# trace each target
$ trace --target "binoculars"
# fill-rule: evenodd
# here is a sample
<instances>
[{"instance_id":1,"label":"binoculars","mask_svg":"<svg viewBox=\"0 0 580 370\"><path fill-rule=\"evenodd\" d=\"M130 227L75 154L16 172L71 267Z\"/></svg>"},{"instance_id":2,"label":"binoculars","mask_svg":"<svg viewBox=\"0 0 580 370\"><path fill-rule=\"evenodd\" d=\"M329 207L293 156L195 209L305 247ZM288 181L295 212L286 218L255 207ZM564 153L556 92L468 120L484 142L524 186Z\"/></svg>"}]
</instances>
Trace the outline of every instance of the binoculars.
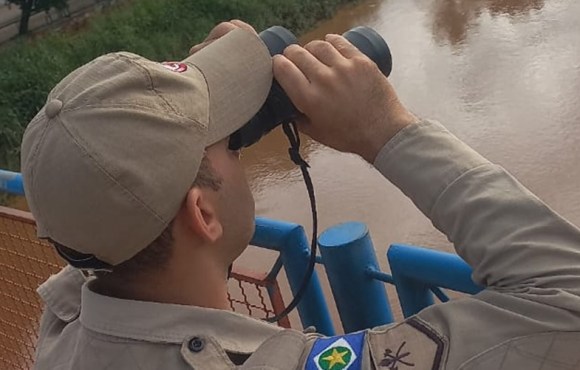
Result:
<instances>
[{"instance_id":1,"label":"binoculars","mask_svg":"<svg viewBox=\"0 0 580 370\"><path fill-rule=\"evenodd\" d=\"M285 122L290 122L299 116L299 112L275 79L268 96L264 104L254 117L240 129L230 136L229 149L235 150L252 145L277 126ZM386 76L390 74L392 67L392 60L389 48L384 39L375 31L368 27L355 27L342 35L363 53L376 63L382 73ZM280 26L274 26L265 30L258 35L267 47L271 55L282 54L287 46L298 43L297 38L288 30Z\"/></svg>"}]
</instances>

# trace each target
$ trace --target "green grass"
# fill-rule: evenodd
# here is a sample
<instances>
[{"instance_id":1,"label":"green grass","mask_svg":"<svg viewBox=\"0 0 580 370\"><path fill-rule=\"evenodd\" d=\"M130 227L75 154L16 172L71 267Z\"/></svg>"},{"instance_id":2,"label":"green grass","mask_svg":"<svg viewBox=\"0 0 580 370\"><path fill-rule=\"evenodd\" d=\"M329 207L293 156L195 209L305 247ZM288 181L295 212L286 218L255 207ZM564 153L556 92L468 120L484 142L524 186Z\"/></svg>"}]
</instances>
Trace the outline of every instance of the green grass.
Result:
<instances>
[{"instance_id":1,"label":"green grass","mask_svg":"<svg viewBox=\"0 0 580 370\"><path fill-rule=\"evenodd\" d=\"M204 38L212 27L222 21L237 18L252 24L258 31L273 25L283 25L298 35L311 27L319 20L330 17L339 4L357 1L355 0L133 0L130 4L92 18L83 30L48 34L35 40L21 39L1 49L0 54L0 168L19 170L19 148L22 135L27 124L42 107L50 89L72 70L102 54L122 50L130 51L154 60L177 60L185 57L190 47Z\"/></svg>"}]
</instances>

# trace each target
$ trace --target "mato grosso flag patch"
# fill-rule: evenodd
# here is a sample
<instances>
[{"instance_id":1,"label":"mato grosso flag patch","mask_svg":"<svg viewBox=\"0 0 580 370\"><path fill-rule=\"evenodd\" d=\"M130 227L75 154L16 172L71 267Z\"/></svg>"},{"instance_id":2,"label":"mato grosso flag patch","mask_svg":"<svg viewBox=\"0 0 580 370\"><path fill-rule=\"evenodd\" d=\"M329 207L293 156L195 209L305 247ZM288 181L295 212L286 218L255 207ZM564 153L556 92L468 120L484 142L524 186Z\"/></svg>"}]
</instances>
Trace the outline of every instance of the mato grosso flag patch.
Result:
<instances>
[{"instance_id":1,"label":"mato grosso flag patch","mask_svg":"<svg viewBox=\"0 0 580 370\"><path fill-rule=\"evenodd\" d=\"M351 334L326 338L320 338L315 341L307 360L305 370L361 370L362 354L365 337L365 331Z\"/></svg>"}]
</instances>

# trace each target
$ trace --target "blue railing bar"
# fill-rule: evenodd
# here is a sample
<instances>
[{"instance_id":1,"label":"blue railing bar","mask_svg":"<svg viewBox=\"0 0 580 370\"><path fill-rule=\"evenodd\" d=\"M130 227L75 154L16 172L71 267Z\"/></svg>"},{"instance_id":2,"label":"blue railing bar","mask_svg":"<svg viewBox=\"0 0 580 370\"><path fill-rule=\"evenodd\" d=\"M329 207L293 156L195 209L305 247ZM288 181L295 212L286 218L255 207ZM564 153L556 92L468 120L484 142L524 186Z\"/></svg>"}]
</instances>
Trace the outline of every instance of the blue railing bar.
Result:
<instances>
[{"instance_id":1,"label":"blue railing bar","mask_svg":"<svg viewBox=\"0 0 580 370\"><path fill-rule=\"evenodd\" d=\"M466 293L475 294L483 289L471 280L472 268L458 256L450 253L446 253L420 247L401 245L392 245L387 252L387 256L395 284L399 300L404 316L408 317L417 313L434 303L431 287L441 287Z\"/></svg>"},{"instance_id":2,"label":"blue railing bar","mask_svg":"<svg viewBox=\"0 0 580 370\"><path fill-rule=\"evenodd\" d=\"M283 265L281 257L280 255L276 260L267 276L268 279L275 279L279 273L283 266ZM317 255L316 258L316 263L321 264L323 263L322 260L321 256Z\"/></svg>"},{"instance_id":3,"label":"blue railing bar","mask_svg":"<svg viewBox=\"0 0 580 370\"><path fill-rule=\"evenodd\" d=\"M16 172L8 171L4 170L0 170L0 191L16 195L24 195L24 188L21 174Z\"/></svg>"},{"instance_id":4,"label":"blue railing bar","mask_svg":"<svg viewBox=\"0 0 580 370\"><path fill-rule=\"evenodd\" d=\"M257 217L255 221L256 230L250 244L279 252L293 296L297 294L300 288L307 270L310 253L310 245L302 227L297 224ZM314 326L320 333L331 336L335 334L334 328L317 273L314 270L302 299L298 306L298 312L302 323L304 327Z\"/></svg>"},{"instance_id":5,"label":"blue railing bar","mask_svg":"<svg viewBox=\"0 0 580 370\"><path fill-rule=\"evenodd\" d=\"M394 284L394 280L392 276L389 274L383 272L373 267L370 266L366 268L365 273L370 277L377 280L382 281L389 284Z\"/></svg>"},{"instance_id":6,"label":"blue railing bar","mask_svg":"<svg viewBox=\"0 0 580 370\"><path fill-rule=\"evenodd\" d=\"M450 300L448 296L438 287L430 287L431 292L442 302L444 303L449 301Z\"/></svg>"},{"instance_id":7,"label":"blue railing bar","mask_svg":"<svg viewBox=\"0 0 580 370\"><path fill-rule=\"evenodd\" d=\"M393 277L389 274L383 272L372 267L367 267L366 272L368 276L374 279L390 284L395 284ZM441 289L437 287L430 287L431 292L442 302L447 302L450 300L448 296Z\"/></svg>"},{"instance_id":8,"label":"blue railing bar","mask_svg":"<svg viewBox=\"0 0 580 370\"><path fill-rule=\"evenodd\" d=\"M392 270L396 269L398 273L422 283L431 286L440 287L470 294L476 294L484 288L477 285L471 280L472 269L468 264L457 255L421 247L398 244L394 244L388 249L387 256Z\"/></svg>"},{"instance_id":9,"label":"blue railing bar","mask_svg":"<svg viewBox=\"0 0 580 370\"><path fill-rule=\"evenodd\" d=\"M263 248L280 252L282 252L282 245L284 245L291 234L296 228L301 226L296 224L256 217L255 222L255 232L251 241L250 244ZM308 255L308 252L304 253Z\"/></svg>"},{"instance_id":10,"label":"blue railing bar","mask_svg":"<svg viewBox=\"0 0 580 370\"><path fill-rule=\"evenodd\" d=\"M270 221L273 221L270 219L256 217L256 234L252 240L251 244L263 248L280 252L280 245L282 245L288 236L288 233L292 231L293 228L302 226L295 224L282 222L282 223L290 226L286 226L280 227L280 225L258 224L259 219ZM323 264L322 257L319 255L316 256L316 263ZM258 236L258 227L260 227L260 231Z\"/></svg>"}]
</instances>

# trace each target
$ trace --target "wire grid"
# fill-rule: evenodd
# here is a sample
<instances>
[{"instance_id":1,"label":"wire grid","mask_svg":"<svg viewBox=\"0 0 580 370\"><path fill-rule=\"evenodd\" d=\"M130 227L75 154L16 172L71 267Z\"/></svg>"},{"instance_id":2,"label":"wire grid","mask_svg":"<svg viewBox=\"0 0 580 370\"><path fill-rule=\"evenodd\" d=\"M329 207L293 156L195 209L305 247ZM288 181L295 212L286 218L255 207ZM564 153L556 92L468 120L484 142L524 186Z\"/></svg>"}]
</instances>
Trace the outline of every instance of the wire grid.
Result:
<instances>
[{"instance_id":1,"label":"wire grid","mask_svg":"<svg viewBox=\"0 0 580 370\"><path fill-rule=\"evenodd\" d=\"M284 309L284 305L280 291L276 281L273 281L266 278L266 274L258 274L250 272L242 272L234 270L228 284L228 298L230 302L230 306L233 311L248 315L255 318L262 319L267 319L273 317ZM285 327L290 327L290 322L286 318L278 322L278 325Z\"/></svg>"},{"instance_id":2,"label":"wire grid","mask_svg":"<svg viewBox=\"0 0 580 370\"><path fill-rule=\"evenodd\" d=\"M52 274L58 272L63 265L50 245L37 240L34 223L32 218L20 217L16 211L1 209L0 214L0 369L31 369L33 362L37 335L42 306L40 299L35 289Z\"/></svg>"},{"instance_id":3,"label":"wire grid","mask_svg":"<svg viewBox=\"0 0 580 370\"><path fill-rule=\"evenodd\" d=\"M229 286L228 297L232 310L239 312L243 312L251 316L255 316L261 318L270 318L273 314L273 309L265 302L264 295L265 287L240 280L233 280L235 281L233 289ZM251 303L249 300L248 294L258 298L259 303ZM247 292L246 289L251 289L251 292Z\"/></svg>"},{"instance_id":4,"label":"wire grid","mask_svg":"<svg viewBox=\"0 0 580 370\"><path fill-rule=\"evenodd\" d=\"M231 278L228 283L228 298L230 302L230 306L233 311L248 315L260 319L268 319L283 311L284 307L283 299L276 279L269 278L267 273L257 273L237 268L234 267ZM286 317L277 322L279 326L290 328L290 320Z\"/></svg>"},{"instance_id":5,"label":"wire grid","mask_svg":"<svg viewBox=\"0 0 580 370\"><path fill-rule=\"evenodd\" d=\"M34 221L29 213L0 207L0 369L31 369L33 364L42 305L41 301L35 289L51 275L57 272L65 265L51 245L37 239ZM272 317L283 310L284 305L277 281L268 279L266 273L256 273L235 268L229 283L228 297L233 310L259 319ZM279 322L280 326L291 327L287 318Z\"/></svg>"}]
</instances>

